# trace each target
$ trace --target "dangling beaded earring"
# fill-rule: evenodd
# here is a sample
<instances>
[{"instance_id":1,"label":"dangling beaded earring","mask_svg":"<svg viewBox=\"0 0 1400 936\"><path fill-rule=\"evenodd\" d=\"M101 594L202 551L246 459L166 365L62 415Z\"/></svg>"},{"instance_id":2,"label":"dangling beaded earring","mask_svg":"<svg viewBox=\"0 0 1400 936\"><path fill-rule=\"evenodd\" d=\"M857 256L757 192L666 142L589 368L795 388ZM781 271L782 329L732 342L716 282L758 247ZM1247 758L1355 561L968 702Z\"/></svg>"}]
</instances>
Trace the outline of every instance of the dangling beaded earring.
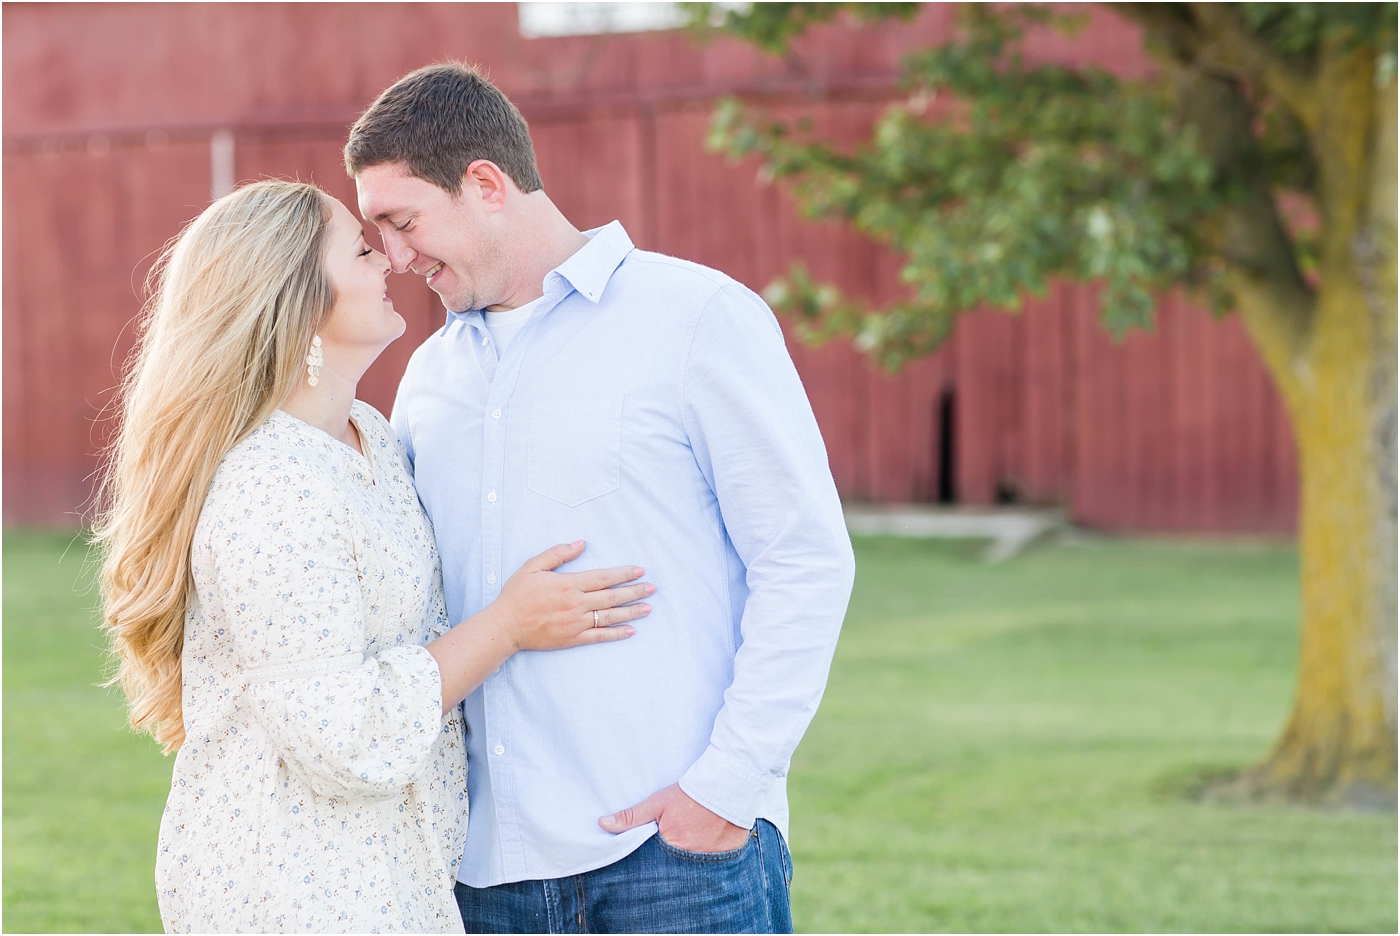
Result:
<instances>
[{"instance_id":1,"label":"dangling beaded earring","mask_svg":"<svg viewBox=\"0 0 1400 936\"><path fill-rule=\"evenodd\" d=\"M322 342L319 335L314 335L310 350L306 357L306 361L308 374L307 381L309 385L314 388L318 385L320 368L325 363L322 351Z\"/></svg>"}]
</instances>

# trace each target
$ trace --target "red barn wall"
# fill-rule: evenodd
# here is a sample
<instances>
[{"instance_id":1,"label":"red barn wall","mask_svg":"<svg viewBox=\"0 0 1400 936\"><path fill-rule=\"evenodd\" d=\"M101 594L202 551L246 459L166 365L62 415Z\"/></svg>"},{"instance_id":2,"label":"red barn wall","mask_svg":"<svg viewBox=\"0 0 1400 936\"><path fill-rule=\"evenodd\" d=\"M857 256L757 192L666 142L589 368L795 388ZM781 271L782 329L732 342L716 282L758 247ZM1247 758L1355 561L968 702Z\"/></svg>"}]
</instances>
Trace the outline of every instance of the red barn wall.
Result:
<instances>
[{"instance_id":1,"label":"red barn wall","mask_svg":"<svg viewBox=\"0 0 1400 936\"><path fill-rule=\"evenodd\" d=\"M353 206L353 189L338 162L346 128L367 102L400 74L447 56L482 63L529 119L547 192L580 228L622 219L637 245L709 264L759 290L798 258L818 275L877 302L894 297L898 259L839 226L802 221L781 190L756 184L752 166L734 167L702 147L711 104L722 93L739 93L789 113L802 112L838 141L857 142L891 98L901 55L946 35L951 11L934 3L910 26L823 27L799 42L794 66L730 41L699 45L680 33L523 40L513 4L7 4L3 9L4 81L3 299L4 517L7 522L76 523L89 493L122 363L131 346L141 281L155 251L210 200L210 135L223 128L235 133L235 177L295 176L316 181ZM1173 296L1164 301L1156 329L1114 344L1099 327L1093 287L1063 284L1015 316L993 310L967 316L942 351L893 378L872 370L847 343L814 348L788 342L823 431L838 486L848 501L930 501L939 493L939 399L954 393L953 486L961 503L986 504L1012 494L1029 503L1065 503L1079 522L1116 531L1286 532L1295 524L1296 479L1291 438L1281 406L1237 319L1218 321ZM1029 44L1030 57L1139 73L1149 67L1133 28L1098 12L1087 30L1073 39L1050 33ZM386 412L410 350L443 320L439 302L416 278L395 277L390 290L410 328L365 376L360 395Z\"/></svg>"}]
</instances>

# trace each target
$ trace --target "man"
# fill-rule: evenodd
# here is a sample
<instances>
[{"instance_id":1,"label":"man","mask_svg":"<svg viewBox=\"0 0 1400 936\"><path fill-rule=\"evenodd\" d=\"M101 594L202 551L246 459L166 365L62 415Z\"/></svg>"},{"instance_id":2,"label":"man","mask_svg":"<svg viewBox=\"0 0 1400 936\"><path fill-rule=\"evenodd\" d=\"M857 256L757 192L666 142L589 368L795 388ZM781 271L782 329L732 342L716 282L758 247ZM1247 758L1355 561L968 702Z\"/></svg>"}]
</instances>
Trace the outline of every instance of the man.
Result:
<instances>
[{"instance_id":1,"label":"man","mask_svg":"<svg viewBox=\"0 0 1400 936\"><path fill-rule=\"evenodd\" d=\"M819 702L852 584L854 561L820 434L773 315L755 294L716 270L635 249L619 222L582 234L559 212L542 189L526 122L503 95L471 67L446 63L415 71L386 90L354 125L344 152L363 216L378 227L395 271L423 274L449 310L446 324L414 352L391 417L413 463L418 491L438 536L449 613L458 621L495 599L508 573L544 545L587 538L590 565L639 564L656 587L651 615L628 641L547 654L518 653L467 700L470 818L457 895L468 932L790 932L785 777L789 761Z\"/></svg>"}]
</instances>

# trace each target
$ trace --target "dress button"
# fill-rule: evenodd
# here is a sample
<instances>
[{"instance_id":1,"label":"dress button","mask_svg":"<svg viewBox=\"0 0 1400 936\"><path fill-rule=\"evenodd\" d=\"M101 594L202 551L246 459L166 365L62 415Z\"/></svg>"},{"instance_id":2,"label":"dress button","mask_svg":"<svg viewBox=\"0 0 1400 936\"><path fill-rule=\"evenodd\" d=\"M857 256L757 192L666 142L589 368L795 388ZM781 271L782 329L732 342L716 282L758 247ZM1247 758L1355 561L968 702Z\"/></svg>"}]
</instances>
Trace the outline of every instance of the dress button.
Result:
<instances>
[{"instance_id":1,"label":"dress button","mask_svg":"<svg viewBox=\"0 0 1400 936\"><path fill-rule=\"evenodd\" d=\"M499 756L504 754L505 750L504 746L498 742L494 749L494 753Z\"/></svg>"},{"instance_id":2,"label":"dress button","mask_svg":"<svg viewBox=\"0 0 1400 936\"><path fill-rule=\"evenodd\" d=\"M496 502L497 498L496 492L492 491L487 494L487 500L492 503Z\"/></svg>"},{"instance_id":3,"label":"dress button","mask_svg":"<svg viewBox=\"0 0 1400 936\"><path fill-rule=\"evenodd\" d=\"M496 573L492 572L487 575L486 579L488 584L493 585L496 583L497 579Z\"/></svg>"},{"instance_id":4,"label":"dress button","mask_svg":"<svg viewBox=\"0 0 1400 936\"><path fill-rule=\"evenodd\" d=\"M501 416L501 411L498 407L491 412L491 417L498 420Z\"/></svg>"}]
</instances>

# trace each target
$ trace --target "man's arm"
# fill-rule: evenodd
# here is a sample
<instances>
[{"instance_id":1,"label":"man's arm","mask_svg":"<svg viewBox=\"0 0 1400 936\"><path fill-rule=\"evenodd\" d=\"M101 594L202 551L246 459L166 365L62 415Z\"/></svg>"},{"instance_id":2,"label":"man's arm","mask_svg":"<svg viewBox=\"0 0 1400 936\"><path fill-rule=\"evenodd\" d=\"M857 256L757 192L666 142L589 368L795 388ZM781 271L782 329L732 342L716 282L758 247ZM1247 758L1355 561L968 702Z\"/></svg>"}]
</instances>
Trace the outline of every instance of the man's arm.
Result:
<instances>
[{"instance_id":1,"label":"man's arm","mask_svg":"<svg viewBox=\"0 0 1400 936\"><path fill-rule=\"evenodd\" d=\"M716 720L708 748L677 783L634 807L600 821L613 832L657 820L668 842L702 852L737 847L788 764L820 701L853 583L854 560L820 431L775 319L761 299L740 285L729 285L716 294L697 321L682 379L683 415L696 460L716 496L727 533L745 567L749 592L741 622L742 642L736 654L733 679Z\"/></svg>"}]
</instances>

